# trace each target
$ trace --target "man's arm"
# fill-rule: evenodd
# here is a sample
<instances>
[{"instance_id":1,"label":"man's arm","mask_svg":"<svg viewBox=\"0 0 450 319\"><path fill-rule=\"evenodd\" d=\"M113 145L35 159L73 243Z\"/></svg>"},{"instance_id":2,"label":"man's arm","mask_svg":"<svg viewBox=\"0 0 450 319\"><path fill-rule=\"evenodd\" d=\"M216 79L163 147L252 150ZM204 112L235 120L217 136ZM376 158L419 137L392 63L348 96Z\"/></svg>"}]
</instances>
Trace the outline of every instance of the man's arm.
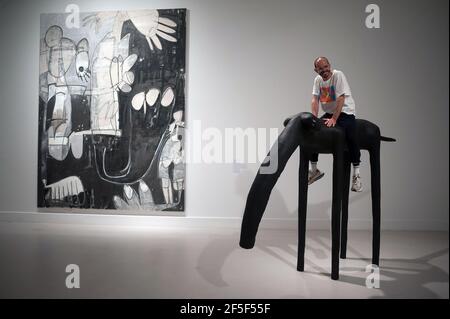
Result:
<instances>
[{"instance_id":1,"label":"man's arm","mask_svg":"<svg viewBox=\"0 0 450 319\"><path fill-rule=\"evenodd\" d=\"M345 96L346 94L350 94L350 89L345 76L343 72L337 71L336 73L335 71L336 79L335 90L336 94L338 97L336 100L336 108L333 114L332 118L325 122L328 127L334 127L340 115L345 101Z\"/></svg>"},{"instance_id":2,"label":"man's arm","mask_svg":"<svg viewBox=\"0 0 450 319\"><path fill-rule=\"evenodd\" d=\"M319 105L318 96L313 94L312 96L311 105L312 114L317 117L318 117Z\"/></svg>"},{"instance_id":3,"label":"man's arm","mask_svg":"<svg viewBox=\"0 0 450 319\"><path fill-rule=\"evenodd\" d=\"M345 100L345 94L343 94L337 98L336 103L336 108L334 112L332 117L329 119L325 120L325 124L329 127L333 127L335 126L343 107Z\"/></svg>"}]
</instances>

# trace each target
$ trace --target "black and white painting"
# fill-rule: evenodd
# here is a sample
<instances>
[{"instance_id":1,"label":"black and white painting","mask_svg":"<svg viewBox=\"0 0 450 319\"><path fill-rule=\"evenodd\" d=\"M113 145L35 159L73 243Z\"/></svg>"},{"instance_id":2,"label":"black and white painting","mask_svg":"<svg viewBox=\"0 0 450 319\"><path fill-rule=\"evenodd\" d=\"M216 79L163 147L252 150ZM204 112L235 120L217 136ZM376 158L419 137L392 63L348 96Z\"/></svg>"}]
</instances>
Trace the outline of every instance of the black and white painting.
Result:
<instances>
[{"instance_id":1,"label":"black and white painting","mask_svg":"<svg viewBox=\"0 0 450 319\"><path fill-rule=\"evenodd\" d=\"M66 14L42 14L40 29L39 112L38 189L38 207L64 207L94 209L113 209L142 214L163 214L170 210L179 215L184 211L185 173L184 133L185 125L185 66L186 44L186 9L150 10L80 13L79 27L66 26Z\"/></svg>"}]
</instances>

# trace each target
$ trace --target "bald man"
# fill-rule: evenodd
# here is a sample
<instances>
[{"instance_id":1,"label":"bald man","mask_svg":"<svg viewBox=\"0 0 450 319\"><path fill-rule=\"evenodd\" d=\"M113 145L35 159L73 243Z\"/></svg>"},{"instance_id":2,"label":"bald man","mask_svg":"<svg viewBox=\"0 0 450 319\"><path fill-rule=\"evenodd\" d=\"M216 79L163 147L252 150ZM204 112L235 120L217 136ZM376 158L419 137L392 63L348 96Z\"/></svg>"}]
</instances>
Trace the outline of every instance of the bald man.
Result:
<instances>
[{"instance_id":1,"label":"bald man","mask_svg":"<svg viewBox=\"0 0 450 319\"><path fill-rule=\"evenodd\" d=\"M356 125L355 118L355 104L346 77L342 71L332 69L329 60L325 57L317 57L314 62L314 69L317 75L314 81L311 106L313 115L318 116L319 108L319 103L324 113L322 118L328 127L332 127L337 126L342 128L345 132L348 147L351 161L353 165L353 173L351 190L357 192L362 192L362 185L359 168L360 162L360 150L356 142L355 129ZM311 164L307 183L311 184L325 175L317 168L318 154L311 154L310 160Z\"/></svg>"}]
</instances>

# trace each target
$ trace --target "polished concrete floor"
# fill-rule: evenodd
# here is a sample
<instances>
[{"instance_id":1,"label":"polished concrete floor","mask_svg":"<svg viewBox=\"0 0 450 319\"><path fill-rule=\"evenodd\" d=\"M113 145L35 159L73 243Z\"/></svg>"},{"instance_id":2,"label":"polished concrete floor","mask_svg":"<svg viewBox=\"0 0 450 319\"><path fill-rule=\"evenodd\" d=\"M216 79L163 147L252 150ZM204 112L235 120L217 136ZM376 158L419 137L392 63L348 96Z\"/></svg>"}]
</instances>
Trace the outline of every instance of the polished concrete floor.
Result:
<instances>
[{"instance_id":1,"label":"polished concrete floor","mask_svg":"<svg viewBox=\"0 0 450 319\"><path fill-rule=\"evenodd\" d=\"M151 227L104 226L0 222L0 298L258 298L449 298L449 243L448 232L382 232L380 280L378 289L366 288L366 266L370 264L371 248L371 233L367 231L350 231L349 236L348 258L340 263L341 276L339 281L330 280L330 239L328 231L308 231L305 259L305 272L296 272L296 231L261 229L255 248L251 250L238 248L239 228ZM78 265L80 272L80 288L68 289L66 285L66 267L69 263Z\"/></svg>"}]
</instances>

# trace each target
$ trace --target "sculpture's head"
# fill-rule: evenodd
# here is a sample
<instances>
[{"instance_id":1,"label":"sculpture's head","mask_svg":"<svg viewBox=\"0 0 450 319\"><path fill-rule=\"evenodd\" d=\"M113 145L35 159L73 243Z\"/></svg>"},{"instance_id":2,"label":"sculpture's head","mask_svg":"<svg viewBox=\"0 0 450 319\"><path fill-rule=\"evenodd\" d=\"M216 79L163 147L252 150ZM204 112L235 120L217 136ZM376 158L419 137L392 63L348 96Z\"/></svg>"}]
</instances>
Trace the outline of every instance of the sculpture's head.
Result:
<instances>
[{"instance_id":1,"label":"sculpture's head","mask_svg":"<svg viewBox=\"0 0 450 319\"><path fill-rule=\"evenodd\" d=\"M306 112L302 112L300 115L300 120L303 128L307 130L320 128L319 127L319 119L312 114L313 113Z\"/></svg>"},{"instance_id":2,"label":"sculpture's head","mask_svg":"<svg viewBox=\"0 0 450 319\"><path fill-rule=\"evenodd\" d=\"M297 115L290 117L285 120L284 120L283 124L285 127L293 120L300 125L302 129L307 131L312 129L316 130L320 128L320 120L311 113L309 112L302 112Z\"/></svg>"}]
</instances>

